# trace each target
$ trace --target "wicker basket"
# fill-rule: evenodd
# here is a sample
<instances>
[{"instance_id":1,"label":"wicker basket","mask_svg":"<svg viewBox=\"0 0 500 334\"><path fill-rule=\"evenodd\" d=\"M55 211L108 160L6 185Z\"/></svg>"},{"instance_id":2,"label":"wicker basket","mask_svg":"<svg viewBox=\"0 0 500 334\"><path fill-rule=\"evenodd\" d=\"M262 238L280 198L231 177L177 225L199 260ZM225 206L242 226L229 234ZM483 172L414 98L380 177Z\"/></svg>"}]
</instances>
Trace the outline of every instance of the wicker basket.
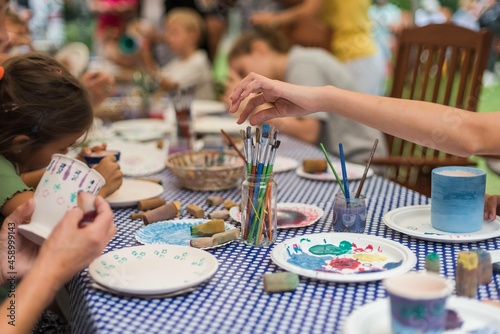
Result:
<instances>
[{"instance_id":1,"label":"wicker basket","mask_svg":"<svg viewBox=\"0 0 500 334\"><path fill-rule=\"evenodd\" d=\"M245 166L244 162L236 153L225 151L221 157L221 151L213 150L204 150L200 151L192 151L177 153L168 156L166 163L167 166L177 178L181 186L188 189L202 191L212 191L230 189L241 185L242 180L245 174Z\"/></svg>"}]
</instances>

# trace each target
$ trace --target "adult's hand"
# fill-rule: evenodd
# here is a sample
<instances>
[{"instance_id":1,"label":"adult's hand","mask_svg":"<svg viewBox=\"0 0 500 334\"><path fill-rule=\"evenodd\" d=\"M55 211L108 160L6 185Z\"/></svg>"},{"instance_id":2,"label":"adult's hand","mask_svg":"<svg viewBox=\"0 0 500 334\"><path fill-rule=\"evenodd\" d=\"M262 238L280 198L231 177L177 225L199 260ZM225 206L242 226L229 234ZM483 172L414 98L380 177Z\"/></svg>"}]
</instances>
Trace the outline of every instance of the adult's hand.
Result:
<instances>
[{"instance_id":1,"label":"adult's hand","mask_svg":"<svg viewBox=\"0 0 500 334\"><path fill-rule=\"evenodd\" d=\"M0 230L0 278L0 283L3 284L12 275L7 272L16 272L18 277L22 277L32 266L37 256L39 247L24 237L18 232L17 227L24 222L26 217L28 217L33 213L34 207L34 202L32 198L29 201L19 207L5 219Z\"/></svg>"},{"instance_id":2,"label":"adult's hand","mask_svg":"<svg viewBox=\"0 0 500 334\"><path fill-rule=\"evenodd\" d=\"M253 93L258 94L249 99L247 105L244 107L238 120L239 124L243 123L248 117L252 125L263 123L268 120L280 117L298 117L307 115L313 112L321 110L321 91L322 87L309 87L299 86L267 78L261 75L255 73L251 73L238 83L235 87L230 97L232 104L229 111L233 113L239 109L241 103ZM272 103L273 106L254 113L255 108L266 103Z\"/></svg>"},{"instance_id":3,"label":"adult's hand","mask_svg":"<svg viewBox=\"0 0 500 334\"><path fill-rule=\"evenodd\" d=\"M73 275L87 266L93 260L98 257L116 232L116 227L113 221L113 213L108 203L102 197L98 196L95 199L94 204L96 211L96 216L93 221L82 225L83 212L80 208L76 208L69 210L44 243L40 250L36 265L40 265L56 279L55 287L60 286L69 280ZM87 193L80 193L79 196L93 196Z\"/></svg>"},{"instance_id":4,"label":"adult's hand","mask_svg":"<svg viewBox=\"0 0 500 334\"><path fill-rule=\"evenodd\" d=\"M500 210L499 206L500 204L500 196L498 195L490 195L486 194L485 196L484 211L484 219L486 220L493 221L496 217Z\"/></svg>"}]
</instances>

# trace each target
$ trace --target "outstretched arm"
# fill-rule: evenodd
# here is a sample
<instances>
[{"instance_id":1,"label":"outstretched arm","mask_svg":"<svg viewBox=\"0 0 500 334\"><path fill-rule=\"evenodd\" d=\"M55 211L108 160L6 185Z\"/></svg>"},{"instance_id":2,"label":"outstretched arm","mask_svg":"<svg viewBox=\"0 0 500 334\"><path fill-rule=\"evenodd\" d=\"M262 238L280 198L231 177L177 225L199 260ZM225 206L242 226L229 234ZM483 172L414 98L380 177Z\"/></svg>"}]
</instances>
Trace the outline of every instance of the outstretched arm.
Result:
<instances>
[{"instance_id":1,"label":"outstretched arm","mask_svg":"<svg viewBox=\"0 0 500 334\"><path fill-rule=\"evenodd\" d=\"M252 93L259 93L249 100L238 121L240 124L249 117L251 124L260 124L277 117L302 116L318 111L326 111L338 114L395 136L426 146L439 149L456 155L465 156L476 154L500 154L500 130L500 113L477 113L433 103L368 95L344 90L330 86L318 87L304 87L269 79L252 72L238 84L231 95L232 104L230 112L236 111L240 103ZM253 114L255 107L267 102L273 103L272 107Z\"/></svg>"}]
</instances>

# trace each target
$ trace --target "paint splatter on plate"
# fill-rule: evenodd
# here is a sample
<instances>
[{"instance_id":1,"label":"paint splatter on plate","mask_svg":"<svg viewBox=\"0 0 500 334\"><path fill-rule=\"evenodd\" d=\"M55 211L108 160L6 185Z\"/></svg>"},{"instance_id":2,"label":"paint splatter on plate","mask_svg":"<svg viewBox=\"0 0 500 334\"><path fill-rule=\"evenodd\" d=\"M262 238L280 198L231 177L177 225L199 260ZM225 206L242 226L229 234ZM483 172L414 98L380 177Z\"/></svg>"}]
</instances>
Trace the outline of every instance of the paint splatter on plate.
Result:
<instances>
[{"instance_id":1,"label":"paint splatter on plate","mask_svg":"<svg viewBox=\"0 0 500 334\"><path fill-rule=\"evenodd\" d=\"M159 222L148 225L141 228L136 232L135 237L137 241L143 244L166 244L186 246L190 246L190 240L197 238L196 236L191 236L190 227L201 224L207 221L207 219L180 219L176 220L172 220ZM227 223L225 225L226 231L236 228L235 227ZM203 248L204 249L210 249L220 247L226 244Z\"/></svg>"},{"instance_id":2,"label":"paint splatter on plate","mask_svg":"<svg viewBox=\"0 0 500 334\"><path fill-rule=\"evenodd\" d=\"M272 250L271 255L272 261L282 268L300 275L317 279L338 282L361 282L374 281L402 274L412 269L418 261L414 253L407 247L399 243L376 236L352 233L322 233L302 235L283 241Z\"/></svg>"},{"instance_id":3,"label":"paint splatter on plate","mask_svg":"<svg viewBox=\"0 0 500 334\"><path fill-rule=\"evenodd\" d=\"M324 213L322 209L316 206L312 205L297 203L278 203L277 206L278 211L277 218L277 225L278 229L287 229L307 227L317 222L322 217ZM241 218L241 213L239 207L235 206L229 210L230 216L236 221L240 222Z\"/></svg>"}]
</instances>

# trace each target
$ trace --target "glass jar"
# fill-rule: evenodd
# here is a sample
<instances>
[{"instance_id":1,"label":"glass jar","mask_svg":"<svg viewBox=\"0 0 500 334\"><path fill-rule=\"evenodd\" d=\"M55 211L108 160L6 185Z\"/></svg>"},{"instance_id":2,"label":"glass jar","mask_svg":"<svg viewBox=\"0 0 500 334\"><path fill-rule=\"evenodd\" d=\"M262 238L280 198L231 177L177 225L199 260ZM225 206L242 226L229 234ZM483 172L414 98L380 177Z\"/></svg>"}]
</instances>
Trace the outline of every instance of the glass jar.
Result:
<instances>
[{"instance_id":1,"label":"glass jar","mask_svg":"<svg viewBox=\"0 0 500 334\"><path fill-rule=\"evenodd\" d=\"M348 202L342 193L336 193L333 209L333 232L343 232L364 233L366 222L367 211L366 204L366 198L362 195L358 198L350 198Z\"/></svg>"},{"instance_id":2,"label":"glass jar","mask_svg":"<svg viewBox=\"0 0 500 334\"><path fill-rule=\"evenodd\" d=\"M272 174L266 175L261 175L247 174L242 186L241 219L241 238L245 244L253 246L269 246L276 240L277 232L277 185Z\"/></svg>"}]
</instances>

